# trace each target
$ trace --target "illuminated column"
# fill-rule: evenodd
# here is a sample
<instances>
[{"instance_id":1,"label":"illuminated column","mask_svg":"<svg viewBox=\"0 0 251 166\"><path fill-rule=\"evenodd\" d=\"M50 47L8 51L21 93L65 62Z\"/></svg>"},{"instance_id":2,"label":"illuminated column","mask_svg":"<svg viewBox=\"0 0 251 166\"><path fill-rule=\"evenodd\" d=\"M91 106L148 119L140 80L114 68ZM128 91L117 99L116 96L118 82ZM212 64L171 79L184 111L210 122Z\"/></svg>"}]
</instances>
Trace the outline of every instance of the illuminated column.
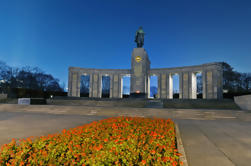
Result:
<instances>
[{"instance_id":1,"label":"illuminated column","mask_svg":"<svg viewBox=\"0 0 251 166\"><path fill-rule=\"evenodd\" d=\"M192 99L197 99L197 84L196 73L195 72L191 72L190 71L189 76L191 79L189 81L189 98Z\"/></svg>"},{"instance_id":2,"label":"illuminated column","mask_svg":"<svg viewBox=\"0 0 251 166\"><path fill-rule=\"evenodd\" d=\"M166 76L168 76L167 79L168 77L167 82L168 94L168 98L171 99L173 99L173 74L170 73Z\"/></svg>"},{"instance_id":3,"label":"illuminated column","mask_svg":"<svg viewBox=\"0 0 251 166\"><path fill-rule=\"evenodd\" d=\"M123 80L122 79L123 77L120 73L119 76L119 80L118 85L119 89L118 87L119 91L118 92L118 97L121 98L123 98L123 93L122 95L123 89Z\"/></svg>"}]
</instances>

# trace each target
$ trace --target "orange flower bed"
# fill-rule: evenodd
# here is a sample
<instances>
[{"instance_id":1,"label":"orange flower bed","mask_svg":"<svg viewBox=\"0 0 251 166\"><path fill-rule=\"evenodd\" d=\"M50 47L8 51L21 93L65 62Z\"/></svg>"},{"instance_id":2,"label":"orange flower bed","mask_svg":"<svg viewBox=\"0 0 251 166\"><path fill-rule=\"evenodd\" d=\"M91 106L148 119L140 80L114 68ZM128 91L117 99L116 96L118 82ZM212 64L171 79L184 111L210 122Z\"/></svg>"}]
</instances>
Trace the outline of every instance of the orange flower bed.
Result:
<instances>
[{"instance_id":1,"label":"orange flower bed","mask_svg":"<svg viewBox=\"0 0 251 166\"><path fill-rule=\"evenodd\" d=\"M136 117L116 117L93 122L79 127L67 130L64 129L61 134L57 134L39 137L32 140L30 137L17 143L14 139L8 144L2 145L0 152L0 165L16 165L20 166L25 165L78 165L82 166L93 165L160 165L177 166L182 164L179 160L180 153L177 152L176 146L174 124L172 120L144 118Z\"/></svg>"}]
</instances>

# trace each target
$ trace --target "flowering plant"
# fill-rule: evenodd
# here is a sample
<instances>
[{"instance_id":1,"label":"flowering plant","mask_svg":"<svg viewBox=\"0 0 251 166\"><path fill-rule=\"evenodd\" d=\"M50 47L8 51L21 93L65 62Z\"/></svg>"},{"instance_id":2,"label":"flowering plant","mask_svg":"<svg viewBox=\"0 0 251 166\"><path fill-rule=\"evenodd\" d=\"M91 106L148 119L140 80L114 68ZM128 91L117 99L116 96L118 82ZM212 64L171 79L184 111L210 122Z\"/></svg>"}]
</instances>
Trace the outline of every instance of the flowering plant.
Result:
<instances>
[{"instance_id":1,"label":"flowering plant","mask_svg":"<svg viewBox=\"0 0 251 166\"><path fill-rule=\"evenodd\" d=\"M6 166L13 165L17 165L21 166L26 165L78 165L84 166L91 165L160 165L177 166L182 164L179 160L180 153L177 152L176 145L174 125L173 120L167 119L169 120L153 118L155 119L136 117L116 117L102 120L67 130L63 129L62 133L39 137L30 137L25 140L19 140L19 144L14 139L8 144L2 145L0 152L0 165Z\"/></svg>"}]
</instances>

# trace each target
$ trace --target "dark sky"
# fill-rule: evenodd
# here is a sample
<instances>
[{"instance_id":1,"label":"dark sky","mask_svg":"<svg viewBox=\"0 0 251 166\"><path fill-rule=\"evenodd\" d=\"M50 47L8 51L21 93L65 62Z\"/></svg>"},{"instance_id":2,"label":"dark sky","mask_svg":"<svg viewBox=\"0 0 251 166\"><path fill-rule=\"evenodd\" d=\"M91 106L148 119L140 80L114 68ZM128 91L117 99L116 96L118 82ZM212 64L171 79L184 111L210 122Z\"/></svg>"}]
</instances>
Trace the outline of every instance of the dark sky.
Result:
<instances>
[{"instance_id":1,"label":"dark sky","mask_svg":"<svg viewBox=\"0 0 251 166\"><path fill-rule=\"evenodd\" d=\"M11 66L21 67L27 65L40 68L46 72L51 74L67 85L68 73L68 67L71 66L87 68L117 68L125 69L130 68L131 52L136 45L134 42L134 36L137 29L141 24L146 33L144 47L148 53L151 63L151 68L174 67L203 64L204 63L224 61L230 64L236 70L240 72L251 72L251 0L200 0L196 1L192 0L114 0L91 0L87 1L83 0L0 0L0 59Z\"/></svg>"}]
</instances>

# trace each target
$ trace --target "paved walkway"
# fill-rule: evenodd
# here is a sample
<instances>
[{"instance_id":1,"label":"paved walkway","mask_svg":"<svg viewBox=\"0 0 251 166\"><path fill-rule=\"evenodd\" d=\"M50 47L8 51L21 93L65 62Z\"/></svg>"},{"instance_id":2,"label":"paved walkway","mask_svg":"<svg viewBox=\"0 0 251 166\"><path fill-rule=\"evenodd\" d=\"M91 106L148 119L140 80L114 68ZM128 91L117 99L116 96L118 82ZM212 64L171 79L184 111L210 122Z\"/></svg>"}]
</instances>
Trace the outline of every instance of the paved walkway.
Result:
<instances>
[{"instance_id":1,"label":"paved walkway","mask_svg":"<svg viewBox=\"0 0 251 166\"><path fill-rule=\"evenodd\" d=\"M4 104L0 104L0 145L7 143L13 138L22 138L30 136L38 136L61 132L64 128L69 129L92 121L121 115L130 116L172 118L179 126L183 143L185 150L189 166L251 166L251 113L246 111L226 110L210 110L168 109L138 108L115 108L72 106L33 106L25 106Z\"/></svg>"},{"instance_id":2,"label":"paved walkway","mask_svg":"<svg viewBox=\"0 0 251 166\"><path fill-rule=\"evenodd\" d=\"M181 136L183 141L184 146L188 163L193 166L202 166L206 165L215 166L251 166L251 122L244 122L224 120L211 121L207 120L202 121L188 120L177 120L180 127Z\"/></svg>"}]
</instances>

